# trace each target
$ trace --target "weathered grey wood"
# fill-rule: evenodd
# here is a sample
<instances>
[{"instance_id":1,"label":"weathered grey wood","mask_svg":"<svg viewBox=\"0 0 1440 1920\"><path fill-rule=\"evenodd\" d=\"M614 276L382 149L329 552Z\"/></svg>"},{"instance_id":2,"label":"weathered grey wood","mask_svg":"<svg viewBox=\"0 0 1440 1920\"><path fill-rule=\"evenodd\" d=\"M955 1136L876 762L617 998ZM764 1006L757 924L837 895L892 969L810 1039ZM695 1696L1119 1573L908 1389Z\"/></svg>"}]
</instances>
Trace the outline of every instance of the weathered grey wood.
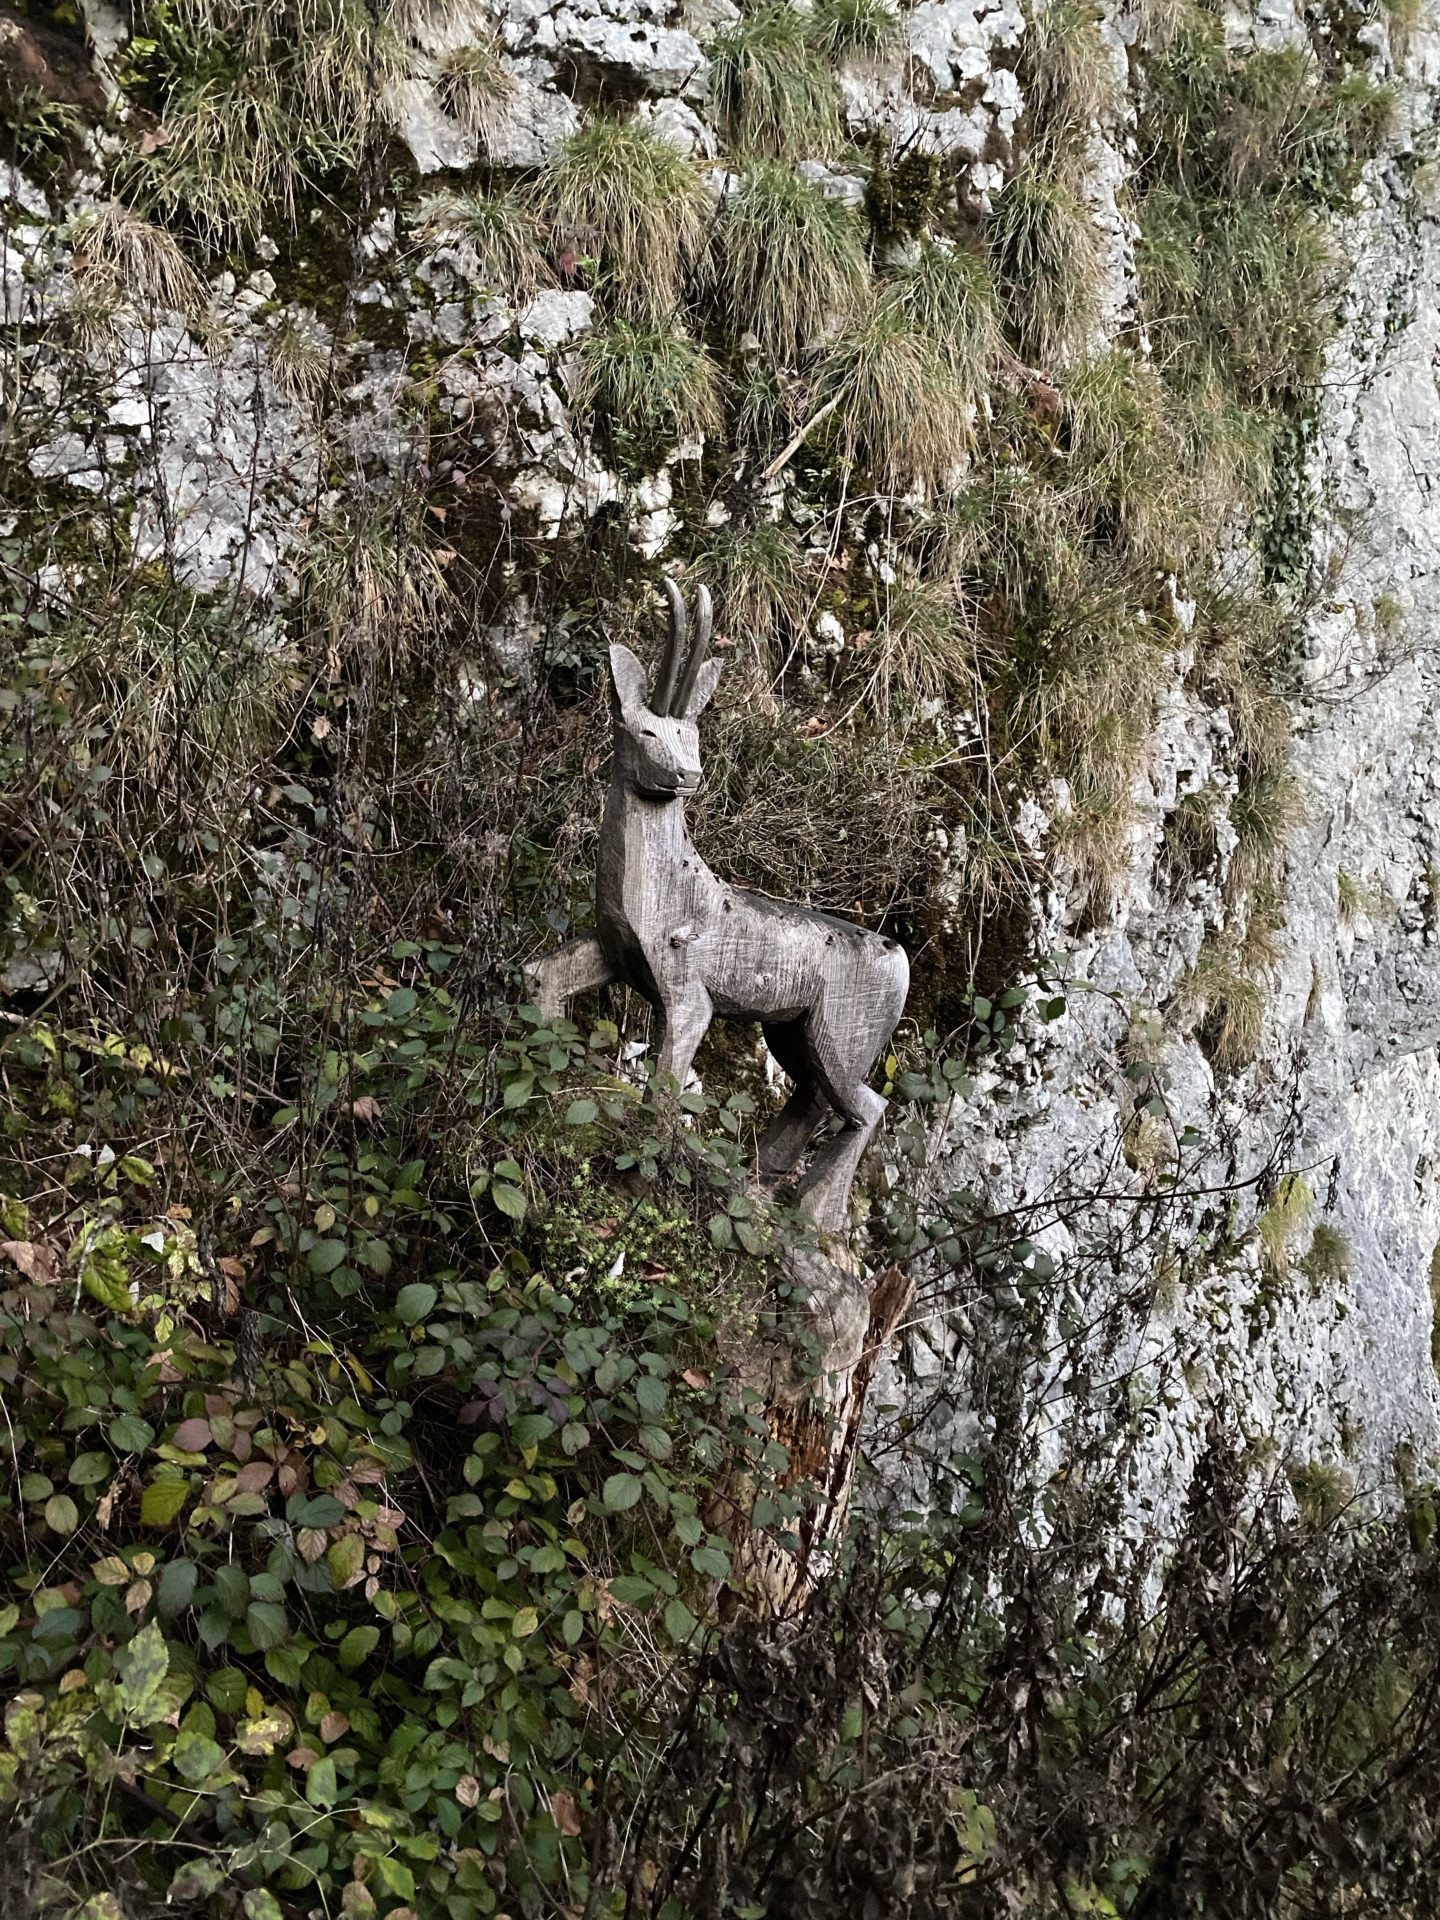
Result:
<instances>
[{"instance_id":1,"label":"weathered grey wood","mask_svg":"<svg viewBox=\"0 0 1440 1920\"><path fill-rule=\"evenodd\" d=\"M701 589L693 645L680 591L667 579L672 625L655 705L649 705L644 666L627 647L611 646L615 757L597 854L597 930L524 969L542 1012L555 1018L574 994L609 981L623 981L648 999L659 1018L657 1073L681 1088L713 1017L759 1021L771 1051L794 1083L794 1092L760 1142L761 1173L776 1182L793 1170L826 1113L840 1117L840 1131L819 1155L799 1194L801 1205L819 1225L833 1231L844 1227L853 1175L887 1108L865 1079L901 1015L908 990L908 960L899 944L847 921L727 885L712 872L688 838L683 801L698 786L701 770L697 719L714 694L723 663L704 659L713 620L709 595Z\"/></svg>"}]
</instances>

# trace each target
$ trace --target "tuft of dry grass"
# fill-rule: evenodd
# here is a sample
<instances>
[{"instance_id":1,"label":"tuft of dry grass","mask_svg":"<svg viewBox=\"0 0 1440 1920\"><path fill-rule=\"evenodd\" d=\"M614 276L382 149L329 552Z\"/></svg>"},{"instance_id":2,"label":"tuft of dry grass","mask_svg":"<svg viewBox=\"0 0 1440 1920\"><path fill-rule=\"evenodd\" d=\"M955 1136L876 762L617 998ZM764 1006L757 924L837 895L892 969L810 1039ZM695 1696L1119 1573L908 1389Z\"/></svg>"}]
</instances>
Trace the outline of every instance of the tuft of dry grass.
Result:
<instances>
[{"instance_id":1,"label":"tuft of dry grass","mask_svg":"<svg viewBox=\"0 0 1440 1920\"><path fill-rule=\"evenodd\" d=\"M601 114L570 138L543 170L534 188L535 206L560 245L597 261L596 287L612 310L623 318L651 325L676 311L688 275L702 253L711 219L710 203L693 163L642 122Z\"/></svg>"},{"instance_id":2,"label":"tuft of dry grass","mask_svg":"<svg viewBox=\"0 0 1440 1920\"><path fill-rule=\"evenodd\" d=\"M842 316L853 315L865 302L869 281L862 226L854 212L784 166L762 161L748 170L737 193L727 203L717 232L711 270L734 334L753 333L766 357L781 366L793 365Z\"/></svg>"},{"instance_id":3,"label":"tuft of dry grass","mask_svg":"<svg viewBox=\"0 0 1440 1920\"><path fill-rule=\"evenodd\" d=\"M119 297L140 310L162 309L187 316L204 305L206 287L173 233L113 199L86 213L75 243L76 275Z\"/></svg>"},{"instance_id":4,"label":"tuft of dry grass","mask_svg":"<svg viewBox=\"0 0 1440 1920\"><path fill-rule=\"evenodd\" d=\"M815 22L787 3L763 5L724 32L711 50L710 96L719 111L734 151L743 159L772 158L787 160L830 157L838 148L840 136L839 93L823 47L826 32L858 30L860 14L870 15L860 0L849 0L850 27L844 27L834 11Z\"/></svg>"},{"instance_id":5,"label":"tuft of dry grass","mask_svg":"<svg viewBox=\"0 0 1440 1920\"><path fill-rule=\"evenodd\" d=\"M723 425L717 369L702 345L676 320L649 328L619 319L592 332L583 345L575 399L578 406L646 447L697 440L718 433Z\"/></svg>"},{"instance_id":6,"label":"tuft of dry grass","mask_svg":"<svg viewBox=\"0 0 1440 1920\"><path fill-rule=\"evenodd\" d=\"M523 304L542 288L553 284L554 276L543 249L544 229L529 201L514 192L472 192L429 195L419 203L420 241L429 246L449 245L457 249L470 276L518 306Z\"/></svg>"},{"instance_id":7,"label":"tuft of dry grass","mask_svg":"<svg viewBox=\"0 0 1440 1920\"><path fill-rule=\"evenodd\" d=\"M1045 156L1031 153L997 196L989 227L990 259L1002 310L1021 358L1039 367L1055 367L1082 354L1093 339L1097 323L1103 276L1098 229L1072 183Z\"/></svg>"},{"instance_id":8,"label":"tuft of dry grass","mask_svg":"<svg viewBox=\"0 0 1440 1920\"><path fill-rule=\"evenodd\" d=\"M448 52L443 60L436 85L442 108L482 145L493 130L501 109L514 91L514 83L501 58L500 42L492 35Z\"/></svg>"}]
</instances>

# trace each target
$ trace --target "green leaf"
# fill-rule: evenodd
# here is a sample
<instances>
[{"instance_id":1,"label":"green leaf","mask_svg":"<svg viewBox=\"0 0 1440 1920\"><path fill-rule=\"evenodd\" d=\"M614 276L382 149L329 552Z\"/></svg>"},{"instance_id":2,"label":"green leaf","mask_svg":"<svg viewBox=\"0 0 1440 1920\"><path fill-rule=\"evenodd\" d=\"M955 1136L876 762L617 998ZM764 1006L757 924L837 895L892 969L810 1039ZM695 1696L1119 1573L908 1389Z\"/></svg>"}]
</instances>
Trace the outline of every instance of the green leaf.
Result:
<instances>
[{"instance_id":1,"label":"green leaf","mask_svg":"<svg viewBox=\"0 0 1440 1920\"><path fill-rule=\"evenodd\" d=\"M267 1651L281 1646L289 1636L290 1626L284 1607L274 1602L255 1601L250 1603L245 1612L245 1625L257 1649Z\"/></svg>"},{"instance_id":2,"label":"green leaf","mask_svg":"<svg viewBox=\"0 0 1440 1920\"><path fill-rule=\"evenodd\" d=\"M198 1785L212 1775L224 1763L224 1753L216 1741L193 1730L181 1731L172 1751L171 1760L180 1776L193 1785Z\"/></svg>"},{"instance_id":3,"label":"green leaf","mask_svg":"<svg viewBox=\"0 0 1440 1920\"><path fill-rule=\"evenodd\" d=\"M590 1434L588 1428L578 1422L569 1422L562 1429L560 1435L560 1446L567 1456L574 1456L584 1449L590 1442Z\"/></svg>"},{"instance_id":4,"label":"green leaf","mask_svg":"<svg viewBox=\"0 0 1440 1920\"><path fill-rule=\"evenodd\" d=\"M397 1319L403 1324L413 1326L425 1319L435 1306L439 1296L436 1286L422 1282L413 1282L400 1289L395 1298L394 1309Z\"/></svg>"},{"instance_id":5,"label":"green leaf","mask_svg":"<svg viewBox=\"0 0 1440 1920\"><path fill-rule=\"evenodd\" d=\"M140 1517L143 1525L155 1527L168 1526L185 1506L189 1493L188 1480L157 1479L145 1488L141 1498Z\"/></svg>"},{"instance_id":6,"label":"green leaf","mask_svg":"<svg viewBox=\"0 0 1440 1920\"><path fill-rule=\"evenodd\" d=\"M242 1899L242 1910L246 1920L285 1920L282 1911L274 1895L264 1888L256 1888L246 1892Z\"/></svg>"},{"instance_id":7,"label":"green leaf","mask_svg":"<svg viewBox=\"0 0 1440 1920\"><path fill-rule=\"evenodd\" d=\"M364 1563L365 1553L365 1541L359 1533L351 1533L334 1542L327 1550L326 1558L334 1588L339 1591L358 1575Z\"/></svg>"},{"instance_id":8,"label":"green leaf","mask_svg":"<svg viewBox=\"0 0 1440 1920\"><path fill-rule=\"evenodd\" d=\"M496 1206L509 1217L518 1221L523 1220L526 1212L526 1196L521 1188L496 1180L491 1185L490 1192Z\"/></svg>"},{"instance_id":9,"label":"green leaf","mask_svg":"<svg viewBox=\"0 0 1440 1920\"><path fill-rule=\"evenodd\" d=\"M155 1438L155 1429L140 1416L127 1412L119 1415L112 1421L108 1430L108 1437L112 1445L119 1451L129 1453L139 1453L151 1446Z\"/></svg>"},{"instance_id":10,"label":"green leaf","mask_svg":"<svg viewBox=\"0 0 1440 1920\"><path fill-rule=\"evenodd\" d=\"M691 1562L697 1571L716 1579L726 1579L730 1571L729 1555L722 1549L708 1545L696 1548L691 1554Z\"/></svg>"},{"instance_id":11,"label":"green leaf","mask_svg":"<svg viewBox=\"0 0 1440 1920\"><path fill-rule=\"evenodd\" d=\"M414 1011L418 1003L418 995L415 989L408 987L395 988L386 999L386 1012L393 1018L404 1018Z\"/></svg>"},{"instance_id":12,"label":"green leaf","mask_svg":"<svg viewBox=\"0 0 1440 1920\"><path fill-rule=\"evenodd\" d=\"M99 1484L109 1477L114 1464L110 1456L102 1452L91 1451L78 1454L70 1465L67 1477L73 1486L90 1486Z\"/></svg>"},{"instance_id":13,"label":"green leaf","mask_svg":"<svg viewBox=\"0 0 1440 1920\"><path fill-rule=\"evenodd\" d=\"M642 1575L620 1575L609 1582L609 1590L615 1599L623 1603L633 1605L646 1605L655 1597L655 1589L653 1583Z\"/></svg>"},{"instance_id":14,"label":"green leaf","mask_svg":"<svg viewBox=\"0 0 1440 1920\"><path fill-rule=\"evenodd\" d=\"M511 1623L512 1636L516 1638L525 1638L534 1634L538 1628L538 1613L535 1607L527 1606L517 1610Z\"/></svg>"},{"instance_id":15,"label":"green leaf","mask_svg":"<svg viewBox=\"0 0 1440 1920\"><path fill-rule=\"evenodd\" d=\"M565 1120L567 1125L580 1126L592 1123L598 1118L598 1105L593 1099L580 1098L573 1101L566 1110Z\"/></svg>"},{"instance_id":16,"label":"green leaf","mask_svg":"<svg viewBox=\"0 0 1440 1920\"><path fill-rule=\"evenodd\" d=\"M634 1507L641 1497L642 1483L636 1474L622 1472L610 1475L605 1481L602 1492L603 1503L607 1511L614 1513L624 1512Z\"/></svg>"},{"instance_id":17,"label":"green leaf","mask_svg":"<svg viewBox=\"0 0 1440 1920\"><path fill-rule=\"evenodd\" d=\"M115 1664L119 1676L118 1697L121 1712L127 1719L145 1725L159 1707L161 1689L168 1673L168 1652L159 1624L152 1621L116 1653Z\"/></svg>"},{"instance_id":18,"label":"green leaf","mask_svg":"<svg viewBox=\"0 0 1440 1920\"><path fill-rule=\"evenodd\" d=\"M370 1655L380 1640L380 1630L370 1624L351 1628L341 1640L338 1651L339 1664L348 1670L358 1668Z\"/></svg>"},{"instance_id":19,"label":"green leaf","mask_svg":"<svg viewBox=\"0 0 1440 1920\"><path fill-rule=\"evenodd\" d=\"M322 1275L331 1273L344 1262L346 1255L345 1242L326 1238L311 1247L307 1256L307 1267L313 1274Z\"/></svg>"},{"instance_id":20,"label":"green leaf","mask_svg":"<svg viewBox=\"0 0 1440 1920\"><path fill-rule=\"evenodd\" d=\"M327 1755L319 1760L309 1769L305 1779L305 1796L312 1806L321 1809L327 1809L333 1806L339 1792L334 1759Z\"/></svg>"},{"instance_id":21,"label":"green leaf","mask_svg":"<svg viewBox=\"0 0 1440 1920\"><path fill-rule=\"evenodd\" d=\"M158 1608L162 1615L172 1615L181 1611L189 1605L197 1586L198 1570L193 1562L185 1558L177 1558L166 1563L159 1573L156 1591Z\"/></svg>"},{"instance_id":22,"label":"green leaf","mask_svg":"<svg viewBox=\"0 0 1440 1920\"><path fill-rule=\"evenodd\" d=\"M698 1626L696 1617L684 1601L673 1597L664 1608L664 1623L667 1632L672 1639L680 1643L687 1642Z\"/></svg>"},{"instance_id":23,"label":"green leaf","mask_svg":"<svg viewBox=\"0 0 1440 1920\"><path fill-rule=\"evenodd\" d=\"M70 1496L63 1494L54 1494L47 1500L44 1510L45 1524L54 1532L67 1536L75 1531L79 1523L79 1516L75 1501Z\"/></svg>"}]
</instances>

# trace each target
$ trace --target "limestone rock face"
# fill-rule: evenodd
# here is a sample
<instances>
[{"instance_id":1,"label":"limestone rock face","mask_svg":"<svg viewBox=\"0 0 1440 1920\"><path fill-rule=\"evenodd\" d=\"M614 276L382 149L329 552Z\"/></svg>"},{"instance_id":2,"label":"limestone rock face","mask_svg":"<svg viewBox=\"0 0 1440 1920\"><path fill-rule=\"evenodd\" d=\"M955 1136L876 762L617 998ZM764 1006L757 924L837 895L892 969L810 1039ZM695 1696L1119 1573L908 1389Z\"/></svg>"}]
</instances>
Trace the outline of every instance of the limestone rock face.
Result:
<instances>
[{"instance_id":1,"label":"limestone rock face","mask_svg":"<svg viewBox=\"0 0 1440 1920\"><path fill-rule=\"evenodd\" d=\"M1153 1015L1172 1117L1208 1142L1173 1205L1163 1257L1181 1276L1131 1313L1106 1377L1129 1376L1146 1466L1131 1491L1136 1514L1164 1515L1180 1500L1212 1406L1221 1399L1251 1436L1298 1460L1337 1456L1365 1487L1390 1484L1403 1458L1440 1456L1440 1397L1431 1352L1440 1264L1440 198L1435 182L1440 16L1431 0L1402 52L1370 30L1376 73L1396 85L1397 121L1338 220L1343 323L1327 359L1315 432L1304 454L1314 595L1292 695L1297 816L1289 830L1264 1032L1252 1063L1217 1074L1184 983L1224 910L1214 877L1178 889L1166 880L1166 830L1189 795L1224 785L1226 721L1187 691L1183 644L1152 722L1124 881L1101 915L1083 913L1063 854L1045 853L1031 906L1033 952L1065 951L1068 1012L1022 1032L1006 1066L948 1112L932 1171L936 1187L968 1185L998 1209L1058 1202L1030 1237L1062 1263L1090 1235L1120 1229L1155 1182L1155 1166L1116 1151L1135 1104L1129 1035ZM397 173L385 211L354 248L362 270L345 313L338 435L379 496L420 444L402 349L427 347L433 416L465 432L465 460L493 491L501 526L519 521L545 541L618 514L636 560L671 559L694 443L659 448L641 482L622 476L576 404L597 306L560 250L545 285L505 286L462 239L429 229L420 197L479 164L502 185L540 169L599 101L626 103L712 176L717 199L735 191L708 93L709 47L739 15L729 0L511 0L492 10L430 9L431 64L395 85L386 107L422 186ZM316 507L316 402L289 367L296 328L332 345L302 276L325 270L302 232L282 263L264 242L247 279L216 273L195 312L130 312L85 350L103 405L60 411L31 464L36 479L127 503L137 555L170 531L187 584L286 602L301 526ZM925 0L904 10L901 52L845 62L839 86L856 157L873 134L952 168L967 212L981 214L1024 153L1027 109L1016 63L1027 19L1017 0ZM1105 262L1100 341L1134 324L1134 235L1126 188L1145 128L1126 64L1138 22L1107 0L1104 33L1123 103L1111 122L1088 129L1084 194ZM76 303L76 239L98 193L82 184L64 206L14 171L0 175L0 289L7 323L32 326ZM1213 1259L1221 1188L1247 1220L1271 1203L1265 1169L1278 1156L1314 1197L1296 1259L1321 1221L1345 1240L1349 1261L1319 1284L1267 1270L1257 1243ZM953 1307L912 1328L893 1383L940 1448L966 1436L967 1322ZM445 110L438 62L484 33L498 40L511 89L479 133ZM1226 20L1234 46L1301 46L1309 30L1291 0L1259 0ZM862 161L824 156L799 169L845 208L865 200ZM1043 836L1069 803L1060 790L1015 798L1015 831ZM771 519L783 512L785 476L745 480ZM524 608L492 629L519 660L530 616ZM1223 804L1213 824L1221 876L1237 837ZM1140 1277L1128 1269L1108 1280L1117 1297Z\"/></svg>"}]
</instances>

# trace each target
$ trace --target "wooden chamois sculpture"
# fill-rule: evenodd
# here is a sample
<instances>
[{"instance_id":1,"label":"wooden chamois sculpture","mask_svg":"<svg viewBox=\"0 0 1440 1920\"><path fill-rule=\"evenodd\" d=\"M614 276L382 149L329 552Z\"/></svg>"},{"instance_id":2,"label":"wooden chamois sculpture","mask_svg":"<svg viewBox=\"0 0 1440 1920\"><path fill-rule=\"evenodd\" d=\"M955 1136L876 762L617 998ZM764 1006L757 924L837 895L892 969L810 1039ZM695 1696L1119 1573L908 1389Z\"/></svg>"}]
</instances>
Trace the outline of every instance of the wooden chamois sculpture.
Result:
<instances>
[{"instance_id":1,"label":"wooden chamois sculpture","mask_svg":"<svg viewBox=\"0 0 1440 1920\"><path fill-rule=\"evenodd\" d=\"M907 956L897 943L841 919L728 886L699 857L687 833L683 797L697 789L701 772L697 718L713 696L723 663L705 658L713 623L709 594L700 589L694 645L689 645L687 612L676 584L666 579L672 626L656 699L648 704L645 669L623 644L608 650L613 685L614 761L599 843L596 929L525 969L543 1015L557 1018L572 994L619 980L649 1000L661 1023L656 1071L682 1087L712 1017L759 1021L770 1050L795 1087L760 1143L761 1176L777 1183L794 1168L826 1114L839 1115L842 1130L821 1152L801 1191L800 1204L821 1227L843 1229L854 1172L887 1107L865 1078L904 1010L909 976Z\"/></svg>"}]
</instances>

